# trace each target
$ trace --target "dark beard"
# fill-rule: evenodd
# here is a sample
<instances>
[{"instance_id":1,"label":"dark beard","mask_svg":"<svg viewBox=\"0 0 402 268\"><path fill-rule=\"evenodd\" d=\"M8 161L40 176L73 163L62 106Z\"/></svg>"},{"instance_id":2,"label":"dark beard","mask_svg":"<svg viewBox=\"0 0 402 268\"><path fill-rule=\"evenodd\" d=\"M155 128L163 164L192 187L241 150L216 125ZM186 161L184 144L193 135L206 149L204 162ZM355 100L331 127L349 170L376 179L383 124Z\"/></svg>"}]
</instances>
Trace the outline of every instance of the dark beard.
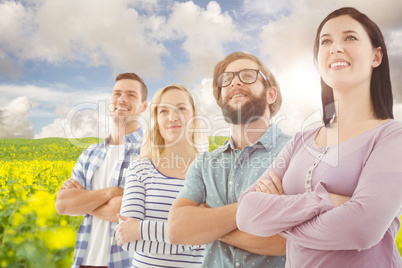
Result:
<instances>
[{"instance_id":1,"label":"dark beard","mask_svg":"<svg viewBox=\"0 0 402 268\"><path fill-rule=\"evenodd\" d=\"M239 125L253 122L263 116L266 110L267 106L267 91L263 90L260 96L250 95L249 99L246 103L241 106L234 108L228 104L228 98L224 99L221 107L224 118L226 122L236 125Z\"/></svg>"}]
</instances>

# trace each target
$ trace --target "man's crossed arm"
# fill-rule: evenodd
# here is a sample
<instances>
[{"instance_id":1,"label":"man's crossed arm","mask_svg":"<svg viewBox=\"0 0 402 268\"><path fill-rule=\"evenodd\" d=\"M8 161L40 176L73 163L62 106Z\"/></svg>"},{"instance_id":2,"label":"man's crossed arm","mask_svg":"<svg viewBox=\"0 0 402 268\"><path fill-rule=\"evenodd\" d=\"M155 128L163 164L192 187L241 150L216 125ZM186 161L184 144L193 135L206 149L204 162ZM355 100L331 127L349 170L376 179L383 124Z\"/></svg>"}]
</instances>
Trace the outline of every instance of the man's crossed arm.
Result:
<instances>
[{"instance_id":1,"label":"man's crossed arm","mask_svg":"<svg viewBox=\"0 0 402 268\"><path fill-rule=\"evenodd\" d=\"M63 183L63 185L57 194L56 205L56 210L61 215L69 215L73 216L89 214L107 221L118 222L117 214L119 213L123 194L123 189L119 187L111 187L98 190L87 190L74 179L72 177Z\"/></svg>"},{"instance_id":2,"label":"man's crossed arm","mask_svg":"<svg viewBox=\"0 0 402 268\"><path fill-rule=\"evenodd\" d=\"M207 206L201 206L191 200L184 198L178 198L174 203L169 213L168 226L168 232L169 240L174 244L206 244L218 240L253 253L263 255L285 255L286 247L286 239L278 235L270 237L261 237L252 235L238 230L236 223L237 203L215 208L210 208Z\"/></svg>"}]
</instances>

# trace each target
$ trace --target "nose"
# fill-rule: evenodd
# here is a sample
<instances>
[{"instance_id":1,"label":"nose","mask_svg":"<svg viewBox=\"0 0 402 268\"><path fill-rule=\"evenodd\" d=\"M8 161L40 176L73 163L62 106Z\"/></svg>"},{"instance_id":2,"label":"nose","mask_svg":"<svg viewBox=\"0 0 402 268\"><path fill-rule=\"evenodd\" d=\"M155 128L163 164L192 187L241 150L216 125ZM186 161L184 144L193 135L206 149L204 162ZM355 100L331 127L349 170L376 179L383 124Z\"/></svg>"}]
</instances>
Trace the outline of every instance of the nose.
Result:
<instances>
[{"instance_id":1,"label":"nose","mask_svg":"<svg viewBox=\"0 0 402 268\"><path fill-rule=\"evenodd\" d=\"M171 109L170 113L169 114L169 120L170 122L177 121L179 116L179 115L178 111Z\"/></svg>"},{"instance_id":2,"label":"nose","mask_svg":"<svg viewBox=\"0 0 402 268\"><path fill-rule=\"evenodd\" d=\"M233 87L233 86L238 85L238 86L243 85L243 82L240 80L238 72L237 74L235 74L233 79L230 85Z\"/></svg>"},{"instance_id":3,"label":"nose","mask_svg":"<svg viewBox=\"0 0 402 268\"><path fill-rule=\"evenodd\" d=\"M127 102L125 94L121 94L118 99L119 104L120 103Z\"/></svg>"},{"instance_id":4,"label":"nose","mask_svg":"<svg viewBox=\"0 0 402 268\"><path fill-rule=\"evenodd\" d=\"M330 49L330 54L341 53L345 52L344 51L343 47L337 42L333 42L333 43Z\"/></svg>"}]
</instances>

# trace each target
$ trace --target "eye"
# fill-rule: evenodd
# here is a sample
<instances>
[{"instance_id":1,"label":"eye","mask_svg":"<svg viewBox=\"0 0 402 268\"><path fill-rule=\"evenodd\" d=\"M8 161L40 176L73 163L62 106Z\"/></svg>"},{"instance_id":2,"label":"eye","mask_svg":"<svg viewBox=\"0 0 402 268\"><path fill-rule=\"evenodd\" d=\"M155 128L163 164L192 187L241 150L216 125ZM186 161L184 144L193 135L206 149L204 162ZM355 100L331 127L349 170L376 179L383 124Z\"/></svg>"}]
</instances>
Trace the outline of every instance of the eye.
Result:
<instances>
[{"instance_id":1,"label":"eye","mask_svg":"<svg viewBox=\"0 0 402 268\"><path fill-rule=\"evenodd\" d=\"M188 110L184 107L179 107L178 109L181 111L183 111Z\"/></svg>"},{"instance_id":2,"label":"eye","mask_svg":"<svg viewBox=\"0 0 402 268\"><path fill-rule=\"evenodd\" d=\"M166 114L167 112L167 110L165 109L160 109L159 112L159 114Z\"/></svg>"},{"instance_id":3,"label":"eye","mask_svg":"<svg viewBox=\"0 0 402 268\"><path fill-rule=\"evenodd\" d=\"M327 39L325 39L321 41L321 45L324 45L332 43L331 42L331 40Z\"/></svg>"},{"instance_id":4,"label":"eye","mask_svg":"<svg viewBox=\"0 0 402 268\"><path fill-rule=\"evenodd\" d=\"M355 41L358 39L354 36L350 35L351 36L347 36L345 40L348 41Z\"/></svg>"}]
</instances>

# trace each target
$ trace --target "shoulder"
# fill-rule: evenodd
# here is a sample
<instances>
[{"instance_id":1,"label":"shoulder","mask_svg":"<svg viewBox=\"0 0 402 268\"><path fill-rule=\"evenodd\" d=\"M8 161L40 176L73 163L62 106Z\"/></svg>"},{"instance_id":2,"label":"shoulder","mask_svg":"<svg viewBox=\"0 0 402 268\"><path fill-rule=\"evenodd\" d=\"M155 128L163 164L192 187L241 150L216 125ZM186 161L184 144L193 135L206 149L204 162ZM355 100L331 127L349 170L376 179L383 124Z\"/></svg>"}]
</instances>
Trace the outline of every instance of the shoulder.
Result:
<instances>
[{"instance_id":1,"label":"shoulder","mask_svg":"<svg viewBox=\"0 0 402 268\"><path fill-rule=\"evenodd\" d=\"M128 177L134 176L136 177L140 177L147 174L152 173L155 169L155 168L151 161L147 158L143 158L131 162L128 169Z\"/></svg>"},{"instance_id":2,"label":"shoulder","mask_svg":"<svg viewBox=\"0 0 402 268\"><path fill-rule=\"evenodd\" d=\"M94 155L98 155L103 151L107 148L106 147L105 142L104 142L97 144L93 144L88 147L82 151L80 158L84 157L88 158Z\"/></svg>"},{"instance_id":3,"label":"shoulder","mask_svg":"<svg viewBox=\"0 0 402 268\"><path fill-rule=\"evenodd\" d=\"M274 134L276 138L276 144L283 147L286 143L287 144L292 138L293 137L283 132L279 127L275 125L275 134Z\"/></svg>"},{"instance_id":4,"label":"shoulder","mask_svg":"<svg viewBox=\"0 0 402 268\"><path fill-rule=\"evenodd\" d=\"M392 119L386 122L379 126L385 131L401 131L402 129L402 120Z\"/></svg>"},{"instance_id":5,"label":"shoulder","mask_svg":"<svg viewBox=\"0 0 402 268\"><path fill-rule=\"evenodd\" d=\"M210 152L204 152L197 156L195 160L193 162L197 163L197 164L206 162L216 159L224 157L226 149L227 150L229 150L228 147L229 140L227 140L223 145Z\"/></svg>"},{"instance_id":6,"label":"shoulder","mask_svg":"<svg viewBox=\"0 0 402 268\"><path fill-rule=\"evenodd\" d=\"M312 129L310 129L298 132L291 138L291 141L295 144L303 143L313 141L316 137L321 128L323 128L323 126L320 126L320 127Z\"/></svg>"},{"instance_id":7,"label":"shoulder","mask_svg":"<svg viewBox=\"0 0 402 268\"><path fill-rule=\"evenodd\" d=\"M376 138L379 140L388 140L391 142L402 142L402 121L398 120L392 119L374 128L374 138Z\"/></svg>"}]
</instances>

